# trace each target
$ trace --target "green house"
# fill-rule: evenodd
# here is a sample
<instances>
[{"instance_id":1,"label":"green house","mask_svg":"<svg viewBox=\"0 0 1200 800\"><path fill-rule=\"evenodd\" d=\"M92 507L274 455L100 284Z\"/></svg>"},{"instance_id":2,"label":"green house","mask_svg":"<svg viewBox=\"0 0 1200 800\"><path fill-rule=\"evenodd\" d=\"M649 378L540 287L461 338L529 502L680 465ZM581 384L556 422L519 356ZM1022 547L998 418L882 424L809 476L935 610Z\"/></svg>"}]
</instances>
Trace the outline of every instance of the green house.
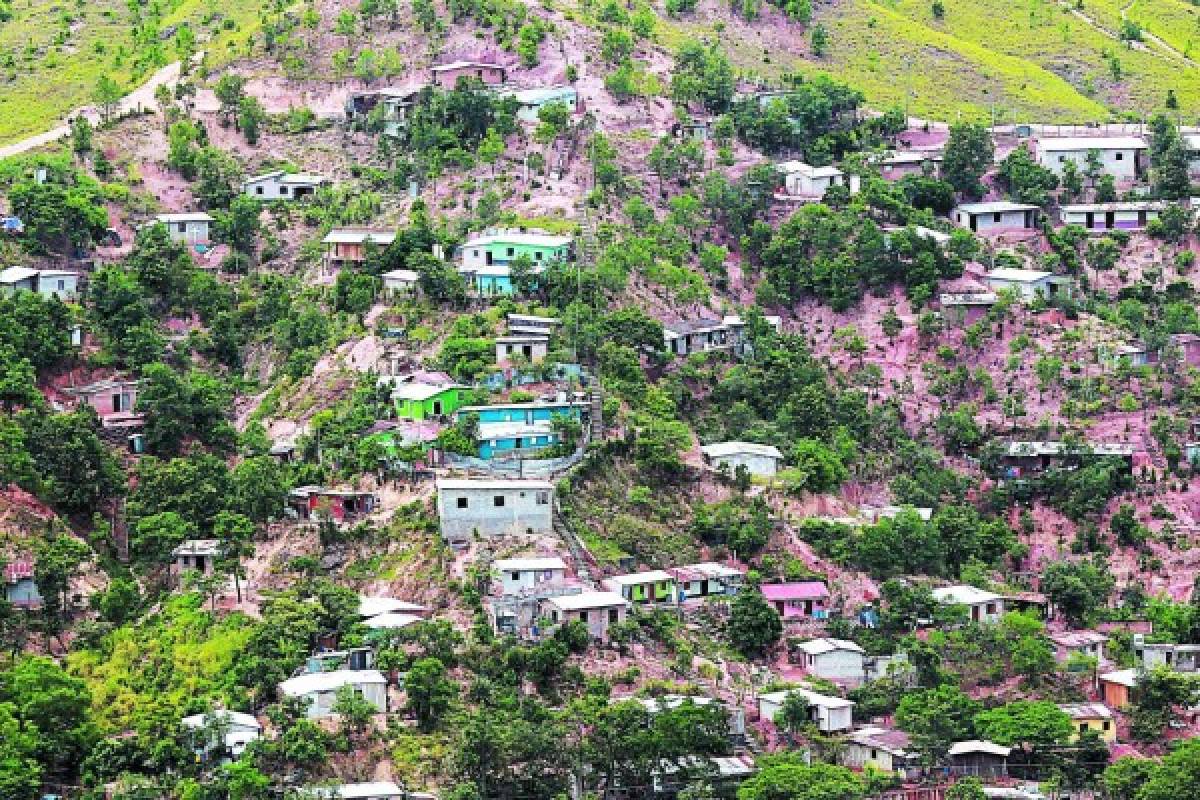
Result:
<instances>
[{"instance_id":1,"label":"green house","mask_svg":"<svg viewBox=\"0 0 1200 800\"><path fill-rule=\"evenodd\" d=\"M602 581L605 588L618 593L633 604L648 604L675 603L679 601L677 582L673 576L662 570L652 570L639 573L615 576Z\"/></svg>"},{"instance_id":2,"label":"green house","mask_svg":"<svg viewBox=\"0 0 1200 800\"><path fill-rule=\"evenodd\" d=\"M451 415L459 408L471 401L471 390L467 387L453 384L445 385L434 385L419 383L406 383L397 385L392 394L397 416L402 419L421 420L434 417Z\"/></svg>"}]
</instances>

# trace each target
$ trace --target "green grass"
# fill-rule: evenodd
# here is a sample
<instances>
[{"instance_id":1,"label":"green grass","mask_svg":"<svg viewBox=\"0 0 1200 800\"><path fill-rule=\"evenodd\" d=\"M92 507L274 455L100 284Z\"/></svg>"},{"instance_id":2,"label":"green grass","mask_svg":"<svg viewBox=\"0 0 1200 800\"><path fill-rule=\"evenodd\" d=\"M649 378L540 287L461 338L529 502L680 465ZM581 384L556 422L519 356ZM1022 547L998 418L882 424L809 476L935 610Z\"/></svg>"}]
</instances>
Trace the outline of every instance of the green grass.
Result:
<instances>
[{"instance_id":1,"label":"green grass","mask_svg":"<svg viewBox=\"0 0 1200 800\"><path fill-rule=\"evenodd\" d=\"M0 25L0 145L55 127L71 110L92 103L92 94L99 76L108 74L128 89L140 84L155 69L176 59L174 40L160 40L159 64L136 69L127 6L120 0L94 0L72 5L53 0L27 0L13 6L14 19ZM239 51L257 28L260 0L226 0L220 4L220 19L213 16L213 4L204 0L175 0L167 4L160 28L188 22L197 35L198 47L206 51L210 65L226 63Z\"/></svg>"},{"instance_id":2,"label":"green grass","mask_svg":"<svg viewBox=\"0 0 1200 800\"><path fill-rule=\"evenodd\" d=\"M1128 10L1128 18L1163 40L1181 53L1193 59L1200 57L1200 10L1189 3L1173 0L1137 0Z\"/></svg>"}]
</instances>

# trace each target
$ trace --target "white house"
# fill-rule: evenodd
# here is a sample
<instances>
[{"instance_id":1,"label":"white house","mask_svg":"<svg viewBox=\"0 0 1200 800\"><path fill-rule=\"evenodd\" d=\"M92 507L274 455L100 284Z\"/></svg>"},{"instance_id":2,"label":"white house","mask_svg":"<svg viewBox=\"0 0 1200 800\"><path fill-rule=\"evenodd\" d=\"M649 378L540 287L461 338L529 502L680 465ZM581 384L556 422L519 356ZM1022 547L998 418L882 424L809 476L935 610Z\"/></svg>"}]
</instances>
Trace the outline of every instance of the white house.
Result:
<instances>
[{"instance_id":1,"label":"white house","mask_svg":"<svg viewBox=\"0 0 1200 800\"><path fill-rule=\"evenodd\" d=\"M443 539L452 542L466 542L476 535L486 537L510 534L545 534L553 532L553 509L554 487L550 481L523 479L442 479L437 482L437 503Z\"/></svg>"},{"instance_id":2,"label":"white house","mask_svg":"<svg viewBox=\"0 0 1200 800\"><path fill-rule=\"evenodd\" d=\"M992 201L994 202L963 203L951 211L951 219L957 225L979 234L986 234L1025 230L1034 230L1038 221L1039 209L1036 205L1014 203L1006 201Z\"/></svg>"},{"instance_id":3,"label":"white house","mask_svg":"<svg viewBox=\"0 0 1200 800\"><path fill-rule=\"evenodd\" d=\"M387 613L403 613L417 615L423 615L427 609L421 605L389 597L379 596L359 596L359 616L365 619L374 617Z\"/></svg>"},{"instance_id":4,"label":"white house","mask_svg":"<svg viewBox=\"0 0 1200 800\"><path fill-rule=\"evenodd\" d=\"M188 213L175 213L161 214L156 217L156 221L164 225L172 241L183 243L188 245L207 244L211 241L211 227L214 221L213 217L203 212L190 212Z\"/></svg>"},{"instance_id":5,"label":"white house","mask_svg":"<svg viewBox=\"0 0 1200 800\"><path fill-rule=\"evenodd\" d=\"M695 352L706 352L732 349L734 343L730 329L723 321L700 318L702 319L663 322L664 342L667 349L672 355L688 355Z\"/></svg>"},{"instance_id":6,"label":"white house","mask_svg":"<svg viewBox=\"0 0 1200 800\"><path fill-rule=\"evenodd\" d=\"M1106 231L1117 230L1136 231L1145 229L1149 221L1157 219L1162 210L1166 207L1165 203L1150 201L1131 201L1096 204L1071 204L1060 206L1061 220L1064 225L1078 225L1090 231Z\"/></svg>"},{"instance_id":7,"label":"white house","mask_svg":"<svg viewBox=\"0 0 1200 800\"><path fill-rule=\"evenodd\" d=\"M860 179L858 175L849 175L834 166L814 167L799 161L782 162L777 167L784 177L785 192L789 195L801 197L822 198L827 190L834 186L846 186L852 194L856 194L860 187Z\"/></svg>"},{"instance_id":8,"label":"white house","mask_svg":"<svg viewBox=\"0 0 1200 800\"><path fill-rule=\"evenodd\" d=\"M744 710L738 705L727 705L723 701L707 696L680 695L676 694L667 694L660 697L650 697L634 698L642 706L652 715L656 714L664 710L674 710L688 703L701 707L705 707L717 704L727 711L729 733L731 737L743 737L745 733L745 717Z\"/></svg>"},{"instance_id":9,"label":"white house","mask_svg":"<svg viewBox=\"0 0 1200 800\"><path fill-rule=\"evenodd\" d=\"M249 743L261 738L262 726L254 716L246 713L217 709L206 713L184 717L181 721L180 725L192 733L193 748L199 753L207 753L217 748L219 743L211 739L199 741L195 738L197 732L206 730L219 735L224 755L229 758L236 759L243 753Z\"/></svg>"},{"instance_id":10,"label":"white house","mask_svg":"<svg viewBox=\"0 0 1200 800\"><path fill-rule=\"evenodd\" d=\"M1040 294L1048 299L1060 294L1069 295L1070 281L1068 277L1040 270L1009 268L996 268L984 275L984 280L990 289L997 293L1012 289L1024 300L1031 300Z\"/></svg>"},{"instance_id":11,"label":"white house","mask_svg":"<svg viewBox=\"0 0 1200 800\"><path fill-rule=\"evenodd\" d=\"M509 313L507 317L508 330L511 334L522 335L538 335L549 336L561 322L559 318Z\"/></svg>"},{"instance_id":12,"label":"white house","mask_svg":"<svg viewBox=\"0 0 1200 800\"><path fill-rule=\"evenodd\" d=\"M812 719L822 733L831 733L850 730L853 726L852 713L855 703L847 699L820 694L811 690L799 687L786 690L759 695L759 711L762 718L773 720L789 694L797 694L807 701Z\"/></svg>"},{"instance_id":13,"label":"white house","mask_svg":"<svg viewBox=\"0 0 1200 800\"><path fill-rule=\"evenodd\" d=\"M752 476L773 477L777 472L783 457L779 450L773 446L747 442L734 441L710 444L700 448L706 462L715 467L726 466L732 475L740 465Z\"/></svg>"},{"instance_id":14,"label":"white house","mask_svg":"<svg viewBox=\"0 0 1200 800\"><path fill-rule=\"evenodd\" d=\"M578 93L574 87L565 85L548 88L536 88L504 92L501 96L511 96L516 99L518 106L516 116L518 120L529 122L538 122L538 114L541 108L552 103L563 103L572 114L579 110Z\"/></svg>"},{"instance_id":15,"label":"white house","mask_svg":"<svg viewBox=\"0 0 1200 800\"><path fill-rule=\"evenodd\" d=\"M573 237L542 232L499 229L474 236L464 243L461 248L462 270L475 271L483 267L509 264L524 255L536 266L556 261L565 263L570 257Z\"/></svg>"},{"instance_id":16,"label":"white house","mask_svg":"<svg viewBox=\"0 0 1200 800\"><path fill-rule=\"evenodd\" d=\"M865 675L865 650L855 642L832 638L819 638L801 643L795 647L800 655L800 665L808 674L836 682L861 682Z\"/></svg>"},{"instance_id":17,"label":"white house","mask_svg":"<svg viewBox=\"0 0 1200 800\"><path fill-rule=\"evenodd\" d=\"M649 570L636 573L613 576L602 580L602 586L637 605L671 604L679 602L675 577L664 570Z\"/></svg>"},{"instance_id":18,"label":"white house","mask_svg":"<svg viewBox=\"0 0 1200 800\"><path fill-rule=\"evenodd\" d=\"M304 173L287 173L281 169L248 178L242 184L242 192L248 196L263 200L298 199L314 195L319 187L332 185L331 179L322 176Z\"/></svg>"},{"instance_id":19,"label":"white house","mask_svg":"<svg viewBox=\"0 0 1200 800\"><path fill-rule=\"evenodd\" d=\"M404 269L396 269L382 274L383 286L386 293L392 297L409 296L416 292L420 276L416 271Z\"/></svg>"},{"instance_id":20,"label":"white house","mask_svg":"<svg viewBox=\"0 0 1200 800\"><path fill-rule=\"evenodd\" d=\"M518 335L501 336L496 339L496 360L498 364L509 363L514 356L520 356L528 363L538 363L544 361L548 353L549 338L545 335L535 334L522 334Z\"/></svg>"},{"instance_id":21,"label":"white house","mask_svg":"<svg viewBox=\"0 0 1200 800\"><path fill-rule=\"evenodd\" d=\"M65 301L73 300L78 292L79 273L72 271L52 269L37 269L15 266L0 271L0 294L11 294L20 290L36 292L47 298L56 297Z\"/></svg>"},{"instance_id":22,"label":"white house","mask_svg":"<svg viewBox=\"0 0 1200 800\"><path fill-rule=\"evenodd\" d=\"M1061 177L1065 163L1073 161L1081 174L1087 169L1088 155L1093 151L1097 154L1103 173L1110 175L1118 181L1133 181L1144 172L1142 158L1147 149L1146 140L1137 136L1117 136L1113 137L1054 137L1040 138L1036 144L1036 158L1039 164Z\"/></svg>"},{"instance_id":23,"label":"white house","mask_svg":"<svg viewBox=\"0 0 1200 800\"><path fill-rule=\"evenodd\" d=\"M336 670L335 671L306 673L279 683L279 693L285 696L302 698L307 704L306 713L311 719L333 715L337 691L350 685L381 714L387 711L387 680L378 670Z\"/></svg>"},{"instance_id":24,"label":"white house","mask_svg":"<svg viewBox=\"0 0 1200 800\"><path fill-rule=\"evenodd\" d=\"M676 579L678 588L685 600L715 596L727 597L734 595L740 590L745 578L745 571L714 562L704 562L669 569Z\"/></svg>"},{"instance_id":25,"label":"white house","mask_svg":"<svg viewBox=\"0 0 1200 800\"><path fill-rule=\"evenodd\" d=\"M173 549L171 571L174 578L178 580L185 572L196 571L208 576L214 572L216 563L221 553L221 544L219 540L213 539L194 539L185 541Z\"/></svg>"},{"instance_id":26,"label":"white house","mask_svg":"<svg viewBox=\"0 0 1200 800\"><path fill-rule=\"evenodd\" d=\"M527 557L521 558L497 559L492 565L493 572L497 575L503 595L514 595L543 583L562 581L566 573L566 565L562 559L557 557Z\"/></svg>"},{"instance_id":27,"label":"white house","mask_svg":"<svg viewBox=\"0 0 1200 800\"><path fill-rule=\"evenodd\" d=\"M363 621L364 626L372 630L397 630L409 627L423 621L421 617L414 614L395 611L397 612L385 612L371 617Z\"/></svg>"},{"instance_id":28,"label":"white house","mask_svg":"<svg viewBox=\"0 0 1200 800\"><path fill-rule=\"evenodd\" d=\"M1196 177L1200 176L1200 134L1184 134L1183 137L1185 145L1189 155L1189 173L1192 177Z\"/></svg>"},{"instance_id":29,"label":"white house","mask_svg":"<svg viewBox=\"0 0 1200 800\"><path fill-rule=\"evenodd\" d=\"M603 641L607 641L610 626L625 621L630 605L621 595L608 591L584 591L579 593L548 597L541 600L541 613L555 626L577 620L584 622L593 638Z\"/></svg>"},{"instance_id":30,"label":"white house","mask_svg":"<svg viewBox=\"0 0 1200 800\"><path fill-rule=\"evenodd\" d=\"M854 731L846 735L842 755L842 765L860 769L870 766L888 772L903 772L908 769L919 765L919 755L911 750L909 735L903 731L875 726L867 726Z\"/></svg>"},{"instance_id":31,"label":"white house","mask_svg":"<svg viewBox=\"0 0 1200 800\"><path fill-rule=\"evenodd\" d=\"M970 621L978 623L991 623L998 622L1004 614L1004 599L998 595L966 584L932 589L932 595L937 602L947 605L960 605L967 608Z\"/></svg>"}]
</instances>

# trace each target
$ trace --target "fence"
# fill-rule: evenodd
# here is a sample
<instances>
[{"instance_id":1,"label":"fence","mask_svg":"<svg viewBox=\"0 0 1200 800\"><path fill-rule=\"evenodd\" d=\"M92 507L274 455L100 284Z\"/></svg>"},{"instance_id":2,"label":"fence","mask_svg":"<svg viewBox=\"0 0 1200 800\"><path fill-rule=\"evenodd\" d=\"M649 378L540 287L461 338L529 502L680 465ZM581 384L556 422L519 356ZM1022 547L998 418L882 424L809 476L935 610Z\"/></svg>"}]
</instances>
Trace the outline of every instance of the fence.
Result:
<instances>
[{"instance_id":1,"label":"fence","mask_svg":"<svg viewBox=\"0 0 1200 800\"><path fill-rule=\"evenodd\" d=\"M580 449L568 456L548 459L493 459L489 460L449 453L445 454L445 466L452 469L457 469L486 474L493 477L520 478L548 478L560 474L576 464L582 459L584 451Z\"/></svg>"}]
</instances>

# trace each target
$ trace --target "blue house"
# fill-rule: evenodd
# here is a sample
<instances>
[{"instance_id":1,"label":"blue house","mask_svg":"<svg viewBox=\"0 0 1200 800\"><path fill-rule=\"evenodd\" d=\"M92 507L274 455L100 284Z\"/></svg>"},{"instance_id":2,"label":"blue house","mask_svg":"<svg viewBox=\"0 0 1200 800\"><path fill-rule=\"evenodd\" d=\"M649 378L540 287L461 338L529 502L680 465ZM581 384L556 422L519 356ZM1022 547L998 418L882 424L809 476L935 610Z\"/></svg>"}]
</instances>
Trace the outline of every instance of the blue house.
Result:
<instances>
[{"instance_id":1,"label":"blue house","mask_svg":"<svg viewBox=\"0 0 1200 800\"><path fill-rule=\"evenodd\" d=\"M546 448L558 443L561 437L552 428L549 422L536 422L532 424L521 422L481 422L479 426L479 457L488 460L499 457L521 455Z\"/></svg>"},{"instance_id":2,"label":"blue house","mask_svg":"<svg viewBox=\"0 0 1200 800\"><path fill-rule=\"evenodd\" d=\"M456 416L461 418L464 414L477 414L481 425L492 423L522 423L526 425L532 425L536 423L549 423L555 415L569 415L579 420L588 409L590 404L585 401L574 401L562 400L551 402L510 403L482 406L468 406L457 409Z\"/></svg>"},{"instance_id":3,"label":"blue house","mask_svg":"<svg viewBox=\"0 0 1200 800\"><path fill-rule=\"evenodd\" d=\"M21 560L6 564L4 568L5 599L15 607L29 609L42 607L43 599L35 582L33 562Z\"/></svg>"}]
</instances>

